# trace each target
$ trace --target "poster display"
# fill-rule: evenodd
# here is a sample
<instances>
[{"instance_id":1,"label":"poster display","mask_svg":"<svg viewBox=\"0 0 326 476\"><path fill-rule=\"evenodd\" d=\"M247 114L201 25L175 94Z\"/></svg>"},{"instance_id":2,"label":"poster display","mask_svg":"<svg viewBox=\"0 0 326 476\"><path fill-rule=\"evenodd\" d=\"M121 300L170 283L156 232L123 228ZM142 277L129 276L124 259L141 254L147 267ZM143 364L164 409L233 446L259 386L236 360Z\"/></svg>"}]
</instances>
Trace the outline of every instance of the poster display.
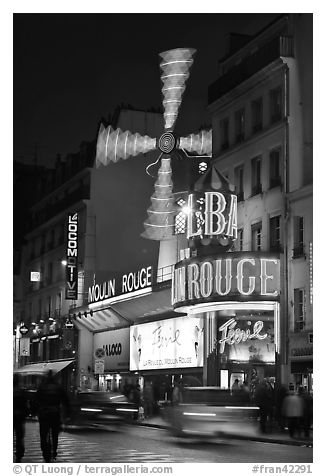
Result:
<instances>
[{"instance_id":1,"label":"poster display","mask_svg":"<svg viewBox=\"0 0 326 476\"><path fill-rule=\"evenodd\" d=\"M185 316L159 321L136 325L130 327L130 370L144 370L163 369L180 368L203 367L203 338L204 322L202 317L191 317Z\"/></svg>"}]
</instances>

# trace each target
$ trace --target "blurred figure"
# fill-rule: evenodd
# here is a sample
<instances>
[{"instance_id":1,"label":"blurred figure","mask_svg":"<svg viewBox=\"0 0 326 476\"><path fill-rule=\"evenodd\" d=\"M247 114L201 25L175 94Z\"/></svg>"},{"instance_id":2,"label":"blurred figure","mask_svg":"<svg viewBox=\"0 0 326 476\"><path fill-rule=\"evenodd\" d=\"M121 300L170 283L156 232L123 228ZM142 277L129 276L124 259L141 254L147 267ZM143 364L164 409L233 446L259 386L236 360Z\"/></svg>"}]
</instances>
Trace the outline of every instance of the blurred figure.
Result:
<instances>
[{"instance_id":1,"label":"blurred figure","mask_svg":"<svg viewBox=\"0 0 326 476\"><path fill-rule=\"evenodd\" d=\"M19 382L19 378L18 374L14 374L13 381L13 427L14 433L16 437L16 463L21 462L25 452L24 440L25 432L25 424L26 418L28 414L27 397L26 392L20 387Z\"/></svg>"},{"instance_id":2,"label":"blurred figure","mask_svg":"<svg viewBox=\"0 0 326 476\"><path fill-rule=\"evenodd\" d=\"M286 386L280 383L276 383L275 386L274 396L275 412L275 418L278 425L281 430L284 431L285 429L285 420L282 411L283 402L287 394L287 390Z\"/></svg>"},{"instance_id":3,"label":"blurred figure","mask_svg":"<svg viewBox=\"0 0 326 476\"><path fill-rule=\"evenodd\" d=\"M36 394L36 402L38 413L40 432L41 449L45 462L55 461L57 456L58 436L61 429L61 412L63 407L66 416L68 415L69 409L69 403L67 395L63 388L56 382L52 371L50 370L44 380L41 384ZM52 449L51 446L51 436L52 438Z\"/></svg>"},{"instance_id":4,"label":"blurred figure","mask_svg":"<svg viewBox=\"0 0 326 476\"><path fill-rule=\"evenodd\" d=\"M183 390L182 381L180 381L176 380L172 391L172 404L175 405L176 405L182 402L183 400L182 396Z\"/></svg>"},{"instance_id":5,"label":"blurred figure","mask_svg":"<svg viewBox=\"0 0 326 476\"><path fill-rule=\"evenodd\" d=\"M139 409L141 405L141 392L139 384L135 385L135 386L130 393L130 401L132 401L137 407L139 411ZM133 417L136 421L138 417L138 416L135 412Z\"/></svg>"},{"instance_id":6,"label":"blurred figure","mask_svg":"<svg viewBox=\"0 0 326 476\"><path fill-rule=\"evenodd\" d=\"M262 382L257 386L256 391L255 398L256 402L260 409L260 429L262 433L266 433L267 429L267 422L271 423L272 419L273 411L273 390L265 377Z\"/></svg>"},{"instance_id":7,"label":"blurred figure","mask_svg":"<svg viewBox=\"0 0 326 476\"><path fill-rule=\"evenodd\" d=\"M310 429L312 421L313 411L313 407L312 398L310 394L308 393L307 389L302 386L300 386L298 390L298 393L301 398L303 402L303 413L302 420L300 425L302 428L304 432L304 436L305 438L309 438L310 434Z\"/></svg>"},{"instance_id":8,"label":"blurred figure","mask_svg":"<svg viewBox=\"0 0 326 476\"><path fill-rule=\"evenodd\" d=\"M235 392L236 391L240 390L239 380L237 377L234 381L234 383L232 385L231 389L231 393Z\"/></svg>"},{"instance_id":9,"label":"blurred figure","mask_svg":"<svg viewBox=\"0 0 326 476\"><path fill-rule=\"evenodd\" d=\"M290 390L284 399L282 408L282 412L287 422L290 437L293 438L298 431L299 433L300 424L300 420L301 422L303 417L304 411L304 404L303 400L299 394L297 394L292 390Z\"/></svg>"},{"instance_id":10,"label":"blurred figure","mask_svg":"<svg viewBox=\"0 0 326 476\"><path fill-rule=\"evenodd\" d=\"M143 392L144 413L144 417L147 418L152 416L153 412L153 400L154 400L152 384L151 382L146 381L145 384Z\"/></svg>"}]
</instances>

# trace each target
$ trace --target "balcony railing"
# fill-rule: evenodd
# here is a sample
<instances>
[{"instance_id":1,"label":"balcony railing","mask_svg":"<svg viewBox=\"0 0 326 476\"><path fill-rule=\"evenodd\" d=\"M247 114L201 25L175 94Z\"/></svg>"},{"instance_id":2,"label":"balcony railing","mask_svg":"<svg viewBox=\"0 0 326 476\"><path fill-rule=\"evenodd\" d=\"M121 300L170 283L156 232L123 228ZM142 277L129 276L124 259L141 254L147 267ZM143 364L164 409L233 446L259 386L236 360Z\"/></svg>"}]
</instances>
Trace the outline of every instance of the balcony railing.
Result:
<instances>
[{"instance_id":1,"label":"balcony railing","mask_svg":"<svg viewBox=\"0 0 326 476\"><path fill-rule=\"evenodd\" d=\"M210 104L218 99L252 76L259 71L264 68L269 64L281 57L293 57L293 39L290 37L276 37L268 43L257 50L254 54L250 55L243 59L241 63L233 67L209 86L208 93L208 103Z\"/></svg>"}]
</instances>

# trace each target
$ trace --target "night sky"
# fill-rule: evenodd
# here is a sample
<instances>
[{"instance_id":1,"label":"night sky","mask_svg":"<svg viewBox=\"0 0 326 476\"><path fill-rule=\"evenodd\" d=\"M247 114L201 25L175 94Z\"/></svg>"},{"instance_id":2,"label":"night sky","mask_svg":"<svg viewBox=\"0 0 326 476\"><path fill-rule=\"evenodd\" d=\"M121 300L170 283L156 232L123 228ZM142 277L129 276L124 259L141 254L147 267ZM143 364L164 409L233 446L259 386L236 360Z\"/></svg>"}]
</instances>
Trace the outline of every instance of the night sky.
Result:
<instances>
[{"instance_id":1,"label":"night sky","mask_svg":"<svg viewBox=\"0 0 326 476\"><path fill-rule=\"evenodd\" d=\"M278 14L232 14L210 13L206 14L184 13L153 14L79 13L22 14L16 13L14 17L13 44L14 103L14 159L33 164L36 146L39 165L53 166L57 152L63 156L78 151L80 142L95 140L100 119L107 118L119 103L131 104L135 109L147 109L161 106L161 85L158 53L172 48L191 47L197 51L175 129L178 134L187 134L197 130L203 124L209 124L210 120L206 111L208 86L217 78L218 60L226 53L226 35L231 32L254 34L273 20Z\"/></svg>"}]
</instances>

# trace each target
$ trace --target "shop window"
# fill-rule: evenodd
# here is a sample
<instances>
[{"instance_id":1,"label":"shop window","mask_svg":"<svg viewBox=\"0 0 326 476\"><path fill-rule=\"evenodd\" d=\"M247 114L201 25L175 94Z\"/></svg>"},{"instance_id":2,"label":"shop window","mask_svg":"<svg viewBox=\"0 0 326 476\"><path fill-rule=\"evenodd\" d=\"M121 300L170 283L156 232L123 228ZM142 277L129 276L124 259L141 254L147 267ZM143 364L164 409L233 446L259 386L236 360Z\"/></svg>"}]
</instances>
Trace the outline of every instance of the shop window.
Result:
<instances>
[{"instance_id":1,"label":"shop window","mask_svg":"<svg viewBox=\"0 0 326 476\"><path fill-rule=\"evenodd\" d=\"M224 119L220 121L221 142L221 150L224 150L228 148L229 146L229 119L227 118Z\"/></svg>"},{"instance_id":2,"label":"shop window","mask_svg":"<svg viewBox=\"0 0 326 476\"><path fill-rule=\"evenodd\" d=\"M305 291L303 288L297 289L299 288L295 289L294 290L294 331L296 332L300 332L305 330L306 321L305 312Z\"/></svg>"},{"instance_id":3,"label":"shop window","mask_svg":"<svg viewBox=\"0 0 326 476\"><path fill-rule=\"evenodd\" d=\"M239 143L244 141L245 135L245 109L243 108L235 112L235 143Z\"/></svg>"},{"instance_id":4,"label":"shop window","mask_svg":"<svg viewBox=\"0 0 326 476\"><path fill-rule=\"evenodd\" d=\"M245 166L241 165L237 167L236 167L234 171L234 178L236 191L237 197L237 201L239 202L244 200L244 167Z\"/></svg>"},{"instance_id":5,"label":"shop window","mask_svg":"<svg viewBox=\"0 0 326 476\"><path fill-rule=\"evenodd\" d=\"M280 251L281 249L281 218L280 216L277 216L270 218L270 250L273 251Z\"/></svg>"},{"instance_id":6,"label":"shop window","mask_svg":"<svg viewBox=\"0 0 326 476\"><path fill-rule=\"evenodd\" d=\"M253 158L251 161L251 168L252 188L252 196L253 196L262 192L261 175L261 156L260 156Z\"/></svg>"},{"instance_id":7,"label":"shop window","mask_svg":"<svg viewBox=\"0 0 326 476\"><path fill-rule=\"evenodd\" d=\"M262 244L262 222L257 222L259 223L256 223L251 226L252 244L252 251L257 251L261 250Z\"/></svg>"},{"instance_id":8,"label":"shop window","mask_svg":"<svg viewBox=\"0 0 326 476\"><path fill-rule=\"evenodd\" d=\"M282 89L280 86L271 90L270 91L270 122L273 123L277 122L281 119L282 113Z\"/></svg>"},{"instance_id":9,"label":"shop window","mask_svg":"<svg viewBox=\"0 0 326 476\"><path fill-rule=\"evenodd\" d=\"M301 216L294 216L293 219L293 231L294 241L293 254L293 258L298 258L304 256L304 218Z\"/></svg>"},{"instance_id":10,"label":"shop window","mask_svg":"<svg viewBox=\"0 0 326 476\"><path fill-rule=\"evenodd\" d=\"M253 101L252 102L251 106L252 118L252 133L255 133L262 130L263 126L263 101L261 97Z\"/></svg>"},{"instance_id":11,"label":"shop window","mask_svg":"<svg viewBox=\"0 0 326 476\"><path fill-rule=\"evenodd\" d=\"M270 152L269 160L270 166L270 188L272 188L280 185L281 183L280 168L280 149L275 149Z\"/></svg>"}]
</instances>

